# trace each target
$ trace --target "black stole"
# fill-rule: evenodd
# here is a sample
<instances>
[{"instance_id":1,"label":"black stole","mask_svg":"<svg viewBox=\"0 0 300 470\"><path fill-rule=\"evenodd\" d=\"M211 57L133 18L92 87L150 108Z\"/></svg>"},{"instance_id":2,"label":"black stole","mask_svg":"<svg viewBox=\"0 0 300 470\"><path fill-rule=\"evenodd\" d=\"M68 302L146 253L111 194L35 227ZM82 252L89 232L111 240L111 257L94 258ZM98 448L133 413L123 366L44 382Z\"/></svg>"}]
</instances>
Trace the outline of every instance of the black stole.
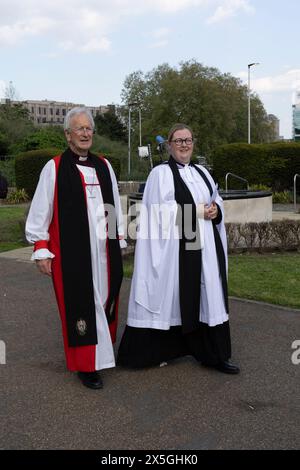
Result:
<instances>
[{"instance_id":1,"label":"black stole","mask_svg":"<svg viewBox=\"0 0 300 470\"><path fill-rule=\"evenodd\" d=\"M180 307L182 322L182 330L184 334L191 332L199 328L200 297L201 291L201 265L202 261L200 243L199 226L197 222L196 207L194 200L187 186L181 177L175 160L171 156L168 163L173 174L175 194L175 199L181 209L181 225L180 230L181 234L179 246L179 285ZM222 283L223 293L226 310L228 313L228 302L227 283L225 255L219 233L216 226L221 220L221 211L219 207L219 215L213 222L213 231ZM211 185L207 177L203 171L195 165L191 164L203 179L209 190L212 196L213 191ZM191 233L191 230L196 235L191 239L186 239L186 233ZM195 248L190 250L187 243L193 242ZM189 205L189 216L187 216L187 209Z\"/></svg>"},{"instance_id":2,"label":"black stole","mask_svg":"<svg viewBox=\"0 0 300 470\"><path fill-rule=\"evenodd\" d=\"M57 177L58 197L58 209L63 286L66 314L68 341L69 346L73 347L97 344L96 317L93 286L91 253L88 218L85 195L80 174L71 150L67 149L61 156ZM107 246L109 285L109 292L105 310L108 323L115 321L116 304L123 276L122 260L118 237L116 218L112 221L116 223L115 232L115 237L108 237ZM105 162L98 157L89 153L90 158L96 171L100 186L104 203L114 207L114 202L112 186L109 170Z\"/></svg>"}]
</instances>

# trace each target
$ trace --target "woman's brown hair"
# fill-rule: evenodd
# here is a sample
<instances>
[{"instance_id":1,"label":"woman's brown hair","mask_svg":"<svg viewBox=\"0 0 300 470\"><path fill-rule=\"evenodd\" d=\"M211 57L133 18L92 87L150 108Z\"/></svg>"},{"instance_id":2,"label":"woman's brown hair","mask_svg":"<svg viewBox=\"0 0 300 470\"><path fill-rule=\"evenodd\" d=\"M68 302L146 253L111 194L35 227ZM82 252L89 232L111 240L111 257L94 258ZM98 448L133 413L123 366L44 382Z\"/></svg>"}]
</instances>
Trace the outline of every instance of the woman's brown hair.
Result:
<instances>
[{"instance_id":1,"label":"woman's brown hair","mask_svg":"<svg viewBox=\"0 0 300 470\"><path fill-rule=\"evenodd\" d=\"M176 123L178 124L173 125L169 132L168 137L168 142L170 142L171 141L173 136L175 132L179 130L183 130L186 129L190 131L193 138L193 132L191 128L187 125L180 123Z\"/></svg>"}]
</instances>

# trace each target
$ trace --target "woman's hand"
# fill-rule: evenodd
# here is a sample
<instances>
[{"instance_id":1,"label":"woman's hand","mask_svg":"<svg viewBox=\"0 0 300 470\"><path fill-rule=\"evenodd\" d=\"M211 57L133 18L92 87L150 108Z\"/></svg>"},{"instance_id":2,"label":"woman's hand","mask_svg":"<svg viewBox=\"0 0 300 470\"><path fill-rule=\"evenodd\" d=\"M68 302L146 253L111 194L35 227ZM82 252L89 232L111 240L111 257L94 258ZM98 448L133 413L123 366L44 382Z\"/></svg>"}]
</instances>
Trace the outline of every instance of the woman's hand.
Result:
<instances>
[{"instance_id":1,"label":"woman's hand","mask_svg":"<svg viewBox=\"0 0 300 470\"><path fill-rule=\"evenodd\" d=\"M218 208L215 202L214 202L209 206L204 206L204 219L208 220L212 220L216 218L218 214Z\"/></svg>"}]
</instances>

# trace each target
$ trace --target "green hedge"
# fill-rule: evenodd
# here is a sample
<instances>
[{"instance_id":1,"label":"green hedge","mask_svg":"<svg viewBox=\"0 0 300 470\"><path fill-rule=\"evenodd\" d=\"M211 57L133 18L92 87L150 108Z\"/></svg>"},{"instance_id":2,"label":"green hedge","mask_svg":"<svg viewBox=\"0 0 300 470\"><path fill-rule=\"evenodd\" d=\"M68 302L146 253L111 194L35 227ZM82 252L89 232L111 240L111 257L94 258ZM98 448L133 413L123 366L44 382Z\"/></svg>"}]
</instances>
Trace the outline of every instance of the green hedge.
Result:
<instances>
[{"instance_id":1,"label":"green hedge","mask_svg":"<svg viewBox=\"0 0 300 470\"><path fill-rule=\"evenodd\" d=\"M42 149L29 151L21 153L16 156L15 163L16 185L18 189L24 188L29 197L32 198L36 188L39 178L41 171L44 166L49 160L55 156L60 154L62 152L57 149L52 148L50 149Z\"/></svg>"},{"instance_id":2,"label":"green hedge","mask_svg":"<svg viewBox=\"0 0 300 470\"><path fill-rule=\"evenodd\" d=\"M29 197L32 198L36 188L41 170L48 161L55 156L60 154L62 150L55 149L42 149L25 152L16 156L15 163L16 185L18 189L24 188ZM120 175L120 160L109 156L105 156L110 162L115 172L118 181Z\"/></svg>"},{"instance_id":3,"label":"green hedge","mask_svg":"<svg viewBox=\"0 0 300 470\"><path fill-rule=\"evenodd\" d=\"M290 189L293 185L293 178L296 173L300 173L300 143L284 143L279 142L270 144L243 144L243 143L223 145L216 148L212 155L213 169L214 178L219 182L220 186L225 187L225 177L226 173L231 172L248 180L249 185L262 184L270 187L275 191L281 191L286 189ZM231 179L230 182L230 188L240 188L242 183Z\"/></svg>"}]
</instances>

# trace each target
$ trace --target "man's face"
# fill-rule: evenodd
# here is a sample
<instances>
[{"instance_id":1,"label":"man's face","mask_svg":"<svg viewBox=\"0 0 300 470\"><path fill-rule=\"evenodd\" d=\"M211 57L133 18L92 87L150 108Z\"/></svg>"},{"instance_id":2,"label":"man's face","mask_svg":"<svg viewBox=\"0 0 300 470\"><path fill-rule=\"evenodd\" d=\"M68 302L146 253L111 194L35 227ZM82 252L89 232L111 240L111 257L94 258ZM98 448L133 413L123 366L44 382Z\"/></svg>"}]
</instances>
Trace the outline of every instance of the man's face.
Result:
<instances>
[{"instance_id":1,"label":"man's face","mask_svg":"<svg viewBox=\"0 0 300 470\"><path fill-rule=\"evenodd\" d=\"M180 163L186 164L190 162L193 151L193 142L188 143L183 139L191 139L192 141L192 136L191 132L187 129L184 129L175 131L169 144L171 153L174 159ZM176 139L182 139L183 141Z\"/></svg>"},{"instance_id":2,"label":"man's face","mask_svg":"<svg viewBox=\"0 0 300 470\"><path fill-rule=\"evenodd\" d=\"M93 140L93 129L92 124L86 114L78 114L73 117L70 121L70 128L67 130L65 130L65 135L69 145L72 150L76 153L80 155L87 155L89 149L91 148Z\"/></svg>"}]
</instances>

